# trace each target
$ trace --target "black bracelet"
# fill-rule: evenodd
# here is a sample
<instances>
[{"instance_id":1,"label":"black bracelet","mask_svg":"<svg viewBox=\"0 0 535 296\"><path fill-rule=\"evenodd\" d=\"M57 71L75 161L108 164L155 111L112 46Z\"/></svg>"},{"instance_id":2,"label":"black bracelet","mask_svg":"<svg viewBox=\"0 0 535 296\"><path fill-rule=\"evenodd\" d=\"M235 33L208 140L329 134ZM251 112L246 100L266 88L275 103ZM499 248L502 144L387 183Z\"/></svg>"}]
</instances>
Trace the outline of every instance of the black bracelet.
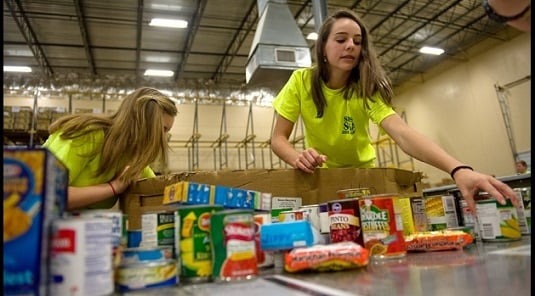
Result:
<instances>
[{"instance_id":1,"label":"black bracelet","mask_svg":"<svg viewBox=\"0 0 535 296\"><path fill-rule=\"evenodd\" d=\"M483 0L483 6L488 17L493 20L500 23L505 23L511 21L516 20L524 16L530 8L529 4L524 10L517 14L513 16L504 16L499 14L492 8L488 2L488 0Z\"/></svg>"},{"instance_id":2,"label":"black bracelet","mask_svg":"<svg viewBox=\"0 0 535 296\"><path fill-rule=\"evenodd\" d=\"M456 167L451 171L450 175L453 180L455 180L454 175L458 170L463 169L469 169L473 171L473 168L469 166L465 165L461 165Z\"/></svg>"}]
</instances>

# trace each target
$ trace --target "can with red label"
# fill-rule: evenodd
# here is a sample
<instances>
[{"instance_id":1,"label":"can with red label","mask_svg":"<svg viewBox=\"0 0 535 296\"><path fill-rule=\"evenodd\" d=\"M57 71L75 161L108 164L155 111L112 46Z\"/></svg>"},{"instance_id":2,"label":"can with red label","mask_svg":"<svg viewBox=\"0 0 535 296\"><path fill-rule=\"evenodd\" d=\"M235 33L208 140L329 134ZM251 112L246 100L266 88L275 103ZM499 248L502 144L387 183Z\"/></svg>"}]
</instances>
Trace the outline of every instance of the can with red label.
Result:
<instances>
[{"instance_id":1,"label":"can with red label","mask_svg":"<svg viewBox=\"0 0 535 296\"><path fill-rule=\"evenodd\" d=\"M260 240L260 229L262 225L271 224L271 215L270 211L255 211L254 215L255 229L255 242L257 262L257 266L261 268L269 267L273 266L274 262L273 254L269 252L265 252L261 249Z\"/></svg>"},{"instance_id":2,"label":"can with red label","mask_svg":"<svg viewBox=\"0 0 535 296\"><path fill-rule=\"evenodd\" d=\"M211 229L210 234L210 242L212 250L212 255L213 267L212 271L213 277L216 282L224 282L255 278L258 274L256 255L254 214L252 210L243 210L236 209L232 210L224 210L212 214L210 220Z\"/></svg>"},{"instance_id":3,"label":"can with red label","mask_svg":"<svg viewBox=\"0 0 535 296\"><path fill-rule=\"evenodd\" d=\"M361 226L359 205L358 198L346 198L327 202L328 206L330 230L330 242L333 243L345 241L352 241L364 246L364 242L362 234Z\"/></svg>"},{"instance_id":4,"label":"can with red label","mask_svg":"<svg viewBox=\"0 0 535 296\"><path fill-rule=\"evenodd\" d=\"M403 220L399 206L396 206L398 196L393 194L381 194L365 197L359 199L360 214L364 243L364 247L370 251L370 256L377 259L399 258L406 255L406 245L403 232Z\"/></svg>"},{"instance_id":5,"label":"can with red label","mask_svg":"<svg viewBox=\"0 0 535 296\"><path fill-rule=\"evenodd\" d=\"M91 218L81 217L54 220L51 227L50 268L51 279L49 289L49 295L79 295L90 296L110 295L114 289L112 258L112 220L105 218Z\"/></svg>"}]
</instances>

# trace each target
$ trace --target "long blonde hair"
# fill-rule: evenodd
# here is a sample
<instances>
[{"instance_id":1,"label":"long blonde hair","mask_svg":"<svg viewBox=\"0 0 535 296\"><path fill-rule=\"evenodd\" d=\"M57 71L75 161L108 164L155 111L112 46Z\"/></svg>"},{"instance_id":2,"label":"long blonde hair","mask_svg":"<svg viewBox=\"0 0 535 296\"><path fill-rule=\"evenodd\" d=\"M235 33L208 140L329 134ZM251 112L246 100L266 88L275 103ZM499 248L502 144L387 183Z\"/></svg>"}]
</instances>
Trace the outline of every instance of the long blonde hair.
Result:
<instances>
[{"instance_id":1,"label":"long blonde hair","mask_svg":"<svg viewBox=\"0 0 535 296\"><path fill-rule=\"evenodd\" d=\"M122 181L130 183L135 181L143 170L160 156L166 163L168 156L168 147L167 135L162 123L163 114L167 114L174 117L178 112L176 105L170 98L153 88L142 87L125 96L119 108L113 115L102 115L86 113L69 115L61 118L50 125L49 130L51 134L61 129L61 139L72 139L99 130L104 130L104 142L99 151L91 151L90 155L101 154L101 160L97 174L106 174L112 172L120 173L126 166L130 167L120 177Z\"/></svg>"}]
</instances>

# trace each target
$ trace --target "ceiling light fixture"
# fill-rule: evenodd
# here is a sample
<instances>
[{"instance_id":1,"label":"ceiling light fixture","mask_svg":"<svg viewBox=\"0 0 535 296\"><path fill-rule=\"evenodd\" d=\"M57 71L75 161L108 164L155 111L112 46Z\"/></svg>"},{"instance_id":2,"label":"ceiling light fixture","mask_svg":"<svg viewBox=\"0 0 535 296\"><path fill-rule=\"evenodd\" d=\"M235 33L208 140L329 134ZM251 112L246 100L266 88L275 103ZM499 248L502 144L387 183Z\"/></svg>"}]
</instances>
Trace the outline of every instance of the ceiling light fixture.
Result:
<instances>
[{"instance_id":1,"label":"ceiling light fixture","mask_svg":"<svg viewBox=\"0 0 535 296\"><path fill-rule=\"evenodd\" d=\"M420 48L420 50L419 50L421 53L433 55L440 55L444 53L444 50L440 48L424 46L425 47Z\"/></svg>"},{"instance_id":2,"label":"ceiling light fixture","mask_svg":"<svg viewBox=\"0 0 535 296\"><path fill-rule=\"evenodd\" d=\"M23 72L27 73L32 72L32 69L30 67L24 66L3 66L3 71L6 72Z\"/></svg>"},{"instance_id":3,"label":"ceiling light fixture","mask_svg":"<svg viewBox=\"0 0 535 296\"><path fill-rule=\"evenodd\" d=\"M315 32L312 32L308 34L306 38L308 40L317 40L318 36L319 35Z\"/></svg>"},{"instance_id":4,"label":"ceiling light fixture","mask_svg":"<svg viewBox=\"0 0 535 296\"><path fill-rule=\"evenodd\" d=\"M163 27L174 28L185 28L188 26L188 22L183 20L173 19L171 19L153 18L148 25L153 26Z\"/></svg>"},{"instance_id":5,"label":"ceiling light fixture","mask_svg":"<svg viewBox=\"0 0 535 296\"><path fill-rule=\"evenodd\" d=\"M145 76L149 76L166 77L170 77L174 75L174 71L168 70L163 70L147 69L144 74Z\"/></svg>"}]
</instances>

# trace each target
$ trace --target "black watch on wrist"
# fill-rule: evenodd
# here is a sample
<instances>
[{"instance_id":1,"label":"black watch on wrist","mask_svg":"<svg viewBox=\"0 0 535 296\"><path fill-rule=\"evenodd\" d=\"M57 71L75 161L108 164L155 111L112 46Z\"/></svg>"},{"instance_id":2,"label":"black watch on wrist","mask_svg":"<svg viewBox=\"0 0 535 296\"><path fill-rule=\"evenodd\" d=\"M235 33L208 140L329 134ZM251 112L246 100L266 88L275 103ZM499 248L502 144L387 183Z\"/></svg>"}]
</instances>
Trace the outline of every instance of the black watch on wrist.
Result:
<instances>
[{"instance_id":1,"label":"black watch on wrist","mask_svg":"<svg viewBox=\"0 0 535 296\"><path fill-rule=\"evenodd\" d=\"M517 14L513 16L503 16L494 11L493 9L488 2L488 0L483 0L483 6L488 17L493 20L500 23L505 23L507 22L516 20L522 17L527 13L530 8L529 4L524 10Z\"/></svg>"}]
</instances>

